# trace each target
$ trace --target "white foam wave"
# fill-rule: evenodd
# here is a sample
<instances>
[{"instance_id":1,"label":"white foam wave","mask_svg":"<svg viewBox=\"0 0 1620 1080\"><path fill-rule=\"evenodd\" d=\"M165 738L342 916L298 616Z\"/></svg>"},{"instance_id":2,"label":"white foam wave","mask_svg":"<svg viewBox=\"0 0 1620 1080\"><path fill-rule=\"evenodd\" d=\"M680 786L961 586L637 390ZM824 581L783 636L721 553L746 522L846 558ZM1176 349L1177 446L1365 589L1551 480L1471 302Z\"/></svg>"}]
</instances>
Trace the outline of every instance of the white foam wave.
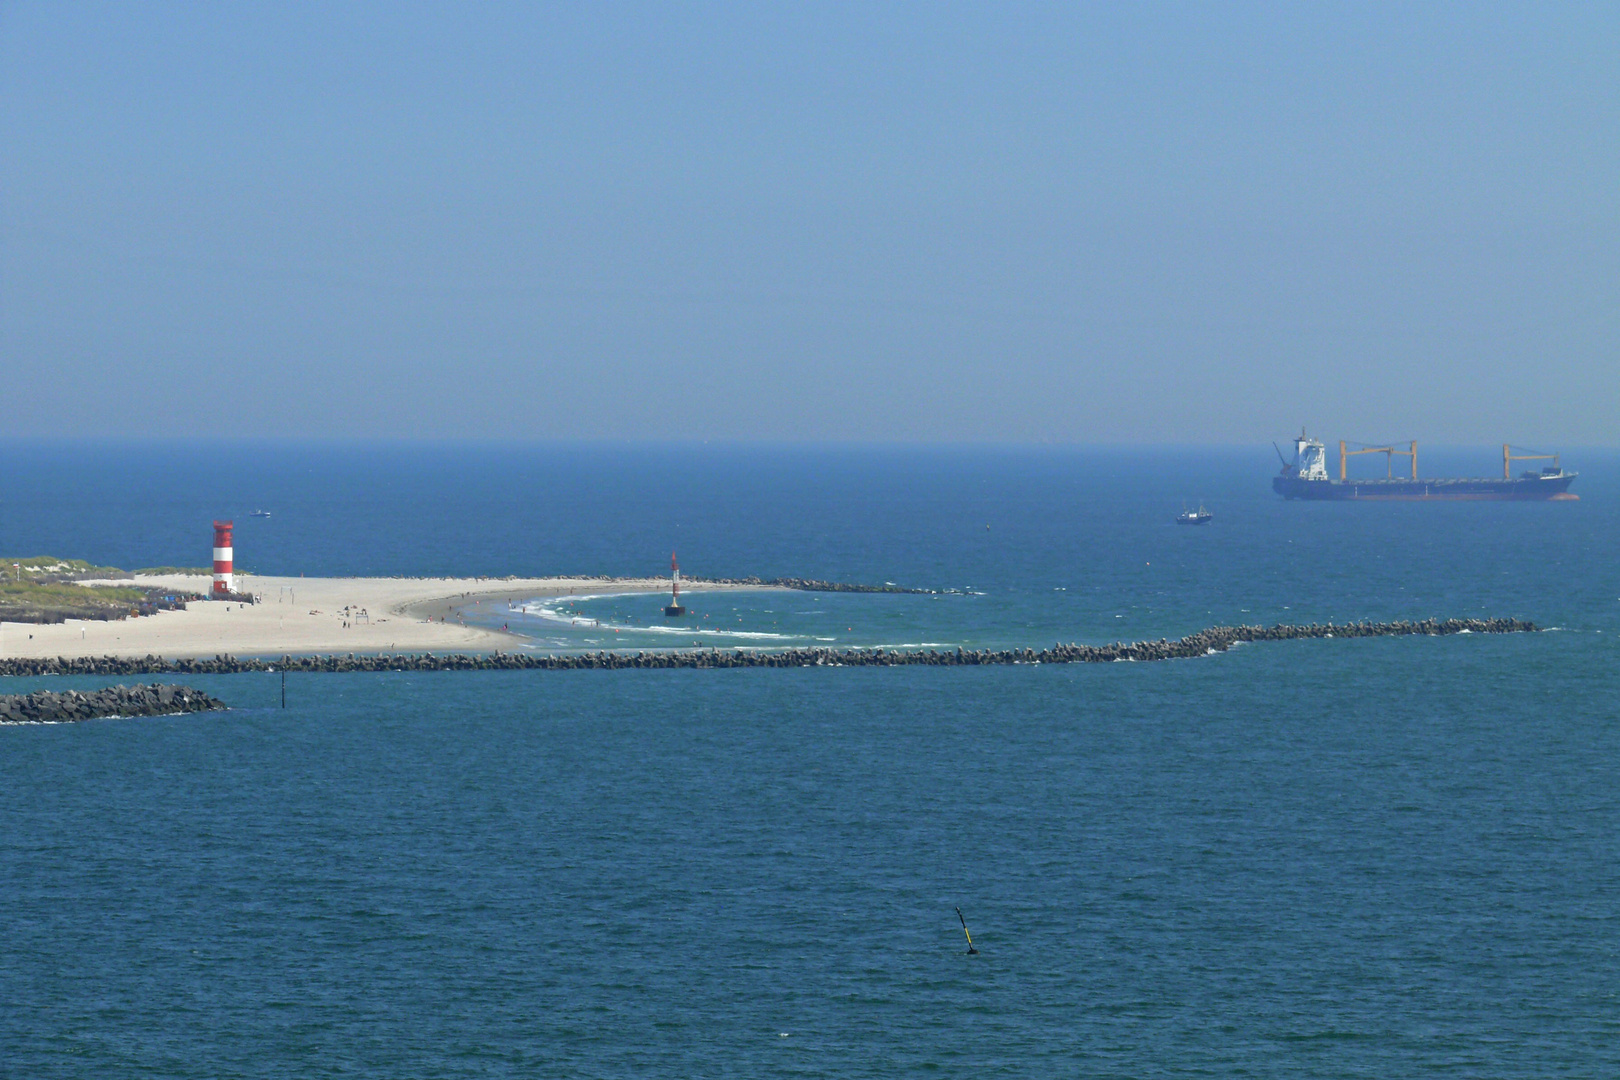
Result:
<instances>
[{"instance_id":1,"label":"white foam wave","mask_svg":"<svg viewBox=\"0 0 1620 1080\"><path fill-rule=\"evenodd\" d=\"M651 625L641 626L614 626L617 630L641 633L662 634L676 636L700 636L734 638L749 640L773 640L782 641L805 640L803 636L754 631L723 630L688 627ZM836 640L831 638L817 638L813 640ZM614 624L602 624L606 626Z\"/></svg>"},{"instance_id":2,"label":"white foam wave","mask_svg":"<svg viewBox=\"0 0 1620 1080\"><path fill-rule=\"evenodd\" d=\"M531 601L517 607L517 611L547 621L580 629L608 631L618 634L638 633L684 637L715 638L787 642L808 640L832 641L836 638L783 634L759 631L729 630L688 626L649 624L643 625L616 623L574 613L553 605L557 602L549 598L544 601ZM592 596L569 596L568 602L646 594L603 594Z\"/></svg>"}]
</instances>

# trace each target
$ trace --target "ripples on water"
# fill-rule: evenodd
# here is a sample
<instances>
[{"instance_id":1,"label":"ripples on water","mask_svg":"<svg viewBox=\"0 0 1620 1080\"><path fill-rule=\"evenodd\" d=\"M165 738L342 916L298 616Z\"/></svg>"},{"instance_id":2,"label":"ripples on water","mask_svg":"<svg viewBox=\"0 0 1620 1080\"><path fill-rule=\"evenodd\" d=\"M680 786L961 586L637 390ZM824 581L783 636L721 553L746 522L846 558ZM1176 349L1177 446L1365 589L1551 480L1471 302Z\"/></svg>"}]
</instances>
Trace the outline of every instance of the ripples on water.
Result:
<instances>
[{"instance_id":1,"label":"ripples on water","mask_svg":"<svg viewBox=\"0 0 1620 1080\"><path fill-rule=\"evenodd\" d=\"M777 573L978 589L983 598L816 598L805 619L866 617L845 635L1020 643L1178 635L1213 622L1511 613L1565 628L1542 636L1287 642L1181 663L1063 668L455 673L293 677L283 713L274 675L200 679L198 685L241 706L226 716L0 729L1 1055L16 1076L914 1075L1595 1076L1620 1067L1614 901L1620 882L1615 632L1614 495L1583 461L1583 502L1566 506L1305 507L1271 500L1262 459L1172 457L1137 484L1106 454L896 454L885 460L650 458L482 451L470 462L356 453L312 475L293 456L234 459L241 502L278 511L243 561L266 571L379 572L491 571L508 544L513 572L638 571L634 548L718 574ZM232 511L140 496L155 461L82 460L82 490L131 522L113 541L43 483L11 495L0 547L135 564L188 562L168 519ZM340 518L408 529L362 555L341 542ZM1199 532L1163 526L1183 498L1206 501L1217 520ZM547 492L569 511L512 505L512 490ZM966 957L954 906L962 906L981 953ZM771 604L727 598L758 622ZM607 490L585 498L571 469Z\"/></svg>"}]
</instances>

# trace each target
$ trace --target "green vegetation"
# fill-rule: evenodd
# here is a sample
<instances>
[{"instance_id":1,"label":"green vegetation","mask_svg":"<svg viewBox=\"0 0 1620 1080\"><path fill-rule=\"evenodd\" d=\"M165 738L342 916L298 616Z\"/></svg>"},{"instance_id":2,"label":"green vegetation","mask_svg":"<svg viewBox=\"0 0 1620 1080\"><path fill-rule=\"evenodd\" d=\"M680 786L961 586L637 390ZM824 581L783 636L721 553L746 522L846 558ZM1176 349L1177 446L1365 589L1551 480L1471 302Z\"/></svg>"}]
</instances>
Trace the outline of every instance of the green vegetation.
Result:
<instances>
[{"instance_id":1,"label":"green vegetation","mask_svg":"<svg viewBox=\"0 0 1620 1080\"><path fill-rule=\"evenodd\" d=\"M25 580L0 584L0 618L6 621L42 623L59 622L67 618L106 620L126 617L148 601L147 590L118 587L89 587L71 583L41 583Z\"/></svg>"},{"instance_id":2,"label":"green vegetation","mask_svg":"<svg viewBox=\"0 0 1620 1080\"><path fill-rule=\"evenodd\" d=\"M161 566L140 568L130 572L134 575L146 575L150 576L169 575L212 576L212 567L191 567Z\"/></svg>"},{"instance_id":3,"label":"green vegetation","mask_svg":"<svg viewBox=\"0 0 1620 1080\"><path fill-rule=\"evenodd\" d=\"M21 580L50 581L72 580L102 577L124 577L126 572L114 567L98 566L82 559L63 559L52 556L36 556L24 558L0 558L0 568L7 579L16 582L20 574Z\"/></svg>"},{"instance_id":4,"label":"green vegetation","mask_svg":"<svg viewBox=\"0 0 1620 1080\"><path fill-rule=\"evenodd\" d=\"M35 623L57 623L67 619L109 620L181 606L185 600L201 598L194 594L177 594L170 590L141 587L87 586L79 583L87 579L127 577L119 568L97 566L84 560L39 555L37 557L0 559L0 620Z\"/></svg>"}]
</instances>

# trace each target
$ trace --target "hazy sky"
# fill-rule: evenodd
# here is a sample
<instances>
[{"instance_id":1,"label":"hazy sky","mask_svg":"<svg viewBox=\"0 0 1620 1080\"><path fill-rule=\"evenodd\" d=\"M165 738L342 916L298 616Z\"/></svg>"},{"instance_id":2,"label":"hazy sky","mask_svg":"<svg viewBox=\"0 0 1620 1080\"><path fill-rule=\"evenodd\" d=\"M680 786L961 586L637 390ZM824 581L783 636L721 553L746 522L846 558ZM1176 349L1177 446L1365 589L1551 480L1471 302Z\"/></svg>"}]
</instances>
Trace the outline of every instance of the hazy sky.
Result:
<instances>
[{"instance_id":1,"label":"hazy sky","mask_svg":"<svg viewBox=\"0 0 1620 1080\"><path fill-rule=\"evenodd\" d=\"M10 433L175 432L371 436L1248 442L1283 437L1304 421L1330 438L1577 444L1620 443L1620 5L1020 4L85 4L0 2L0 364Z\"/></svg>"}]
</instances>

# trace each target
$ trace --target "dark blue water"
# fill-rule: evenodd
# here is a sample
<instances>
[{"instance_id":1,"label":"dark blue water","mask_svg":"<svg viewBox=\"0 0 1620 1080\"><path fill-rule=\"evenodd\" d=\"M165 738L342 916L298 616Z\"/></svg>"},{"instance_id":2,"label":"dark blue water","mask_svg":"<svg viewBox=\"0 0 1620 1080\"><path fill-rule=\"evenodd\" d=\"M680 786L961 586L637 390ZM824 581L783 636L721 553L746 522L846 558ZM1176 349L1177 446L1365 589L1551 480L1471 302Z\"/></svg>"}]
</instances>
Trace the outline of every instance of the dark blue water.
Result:
<instances>
[{"instance_id":1,"label":"dark blue water","mask_svg":"<svg viewBox=\"0 0 1620 1080\"><path fill-rule=\"evenodd\" d=\"M1011 1076L1595 1076L1620 1069L1620 722L1617 457L1581 454L1578 504L1287 505L1270 495L1265 454L1186 452L461 448L456 450L101 447L54 458L12 446L13 477L0 500L0 552L69 554L125 566L203 563L213 515L237 516L239 562L266 573L655 573L673 546L698 575L787 574L967 590L937 599L860 598L850 640L918 630L952 641L1025 643L1177 635L1213 622L1509 613L1561 628L1547 635L1297 642L1170 664L956 669L413 674L294 677L283 712L273 675L193 680L238 707L218 716L0 729L0 1072L30 1076L1006 1075ZM1217 519L1201 530L1167 524L1182 502L1204 500ZM954 906L966 913L981 955L967 957ZM10 680L9 690L93 680Z\"/></svg>"}]
</instances>

